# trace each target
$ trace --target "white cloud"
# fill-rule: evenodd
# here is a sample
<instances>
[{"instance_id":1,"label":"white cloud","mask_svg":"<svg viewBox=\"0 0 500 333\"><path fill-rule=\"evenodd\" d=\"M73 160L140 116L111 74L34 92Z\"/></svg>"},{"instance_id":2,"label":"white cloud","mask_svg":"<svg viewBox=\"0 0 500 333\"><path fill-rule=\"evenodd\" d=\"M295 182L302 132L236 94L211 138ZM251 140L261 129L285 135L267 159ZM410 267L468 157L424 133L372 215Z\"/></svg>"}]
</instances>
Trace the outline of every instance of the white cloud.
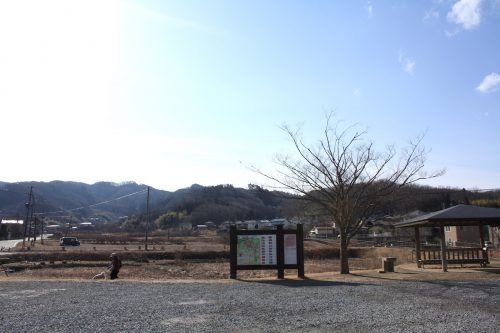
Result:
<instances>
[{"instance_id":1,"label":"white cloud","mask_svg":"<svg viewBox=\"0 0 500 333\"><path fill-rule=\"evenodd\" d=\"M406 59L406 62L404 66L404 70L409 73L412 74L413 74L415 67L416 63L412 60L410 59Z\"/></svg>"},{"instance_id":2,"label":"white cloud","mask_svg":"<svg viewBox=\"0 0 500 333\"><path fill-rule=\"evenodd\" d=\"M416 64L416 63L412 57L407 56L403 50L400 50L399 53L398 60L399 62L402 66L404 71L405 71L410 74L413 74L415 70Z\"/></svg>"},{"instance_id":3,"label":"white cloud","mask_svg":"<svg viewBox=\"0 0 500 333\"><path fill-rule=\"evenodd\" d=\"M481 21L481 0L460 0L454 4L451 10L447 15L448 21L461 25L464 29L469 30L474 28L480 25Z\"/></svg>"},{"instance_id":4,"label":"white cloud","mask_svg":"<svg viewBox=\"0 0 500 333\"><path fill-rule=\"evenodd\" d=\"M425 22L429 22L438 20L440 16L440 14L438 11L431 9L424 14L423 21Z\"/></svg>"},{"instance_id":5,"label":"white cloud","mask_svg":"<svg viewBox=\"0 0 500 333\"><path fill-rule=\"evenodd\" d=\"M371 2L372 1L367 1L365 6L365 10L367 11L369 17L372 17L373 15L373 10L374 12L373 6Z\"/></svg>"},{"instance_id":6,"label":"white cloud","mask_svg":"<svg viewBox=\"0 0 500 333\"><path fill-rule=\"evenodd\" d=\"M451 38L458 34L459 32L460 34L460 30L461 29L457 28L451 31L446 30L445 32L445 36L449 38Z\"/></svg>"},{"instance_id":7,"label":"white cloud","mask_svg":"<svg viewBox=\"0 0 500 333\"><path fill-rule=\"evenodd\" d=\"M495 91L497 86L500 86L500 75L496 73L491 73L484 78L480 85L476 87L476 90L482 93L487 93Z\"/></svg>"},{"instance_id":8,"label":"white cloud","mask_svg":"<svg viewBox=\"0 0 500 333\"><path fill-rule=\"evenodd\" d=\"M360 88L356 88L353 92L354 97L355 96L357 96L361 95L362 91Z\"/></svg>"}]
</instances>

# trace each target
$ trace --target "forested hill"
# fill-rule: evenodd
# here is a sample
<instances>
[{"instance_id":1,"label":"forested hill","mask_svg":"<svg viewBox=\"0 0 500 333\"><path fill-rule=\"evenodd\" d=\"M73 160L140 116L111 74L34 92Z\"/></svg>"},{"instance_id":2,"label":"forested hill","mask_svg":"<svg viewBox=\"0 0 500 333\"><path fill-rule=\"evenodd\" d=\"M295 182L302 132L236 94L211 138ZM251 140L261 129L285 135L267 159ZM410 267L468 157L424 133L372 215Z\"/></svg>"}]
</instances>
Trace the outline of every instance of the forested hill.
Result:
<instances>
[{"instance_id":1,"label":"forested hill","mask_svg":"<svg viewBox=\"0 0 500 333\"><path fill-rule=\"evenodd\" d=\"M142 185L132 182L116 184L109 182L99 182L91 185L77 182L58 181L44 182L0 183L0 217L8 218L17 217L23 218L26 213L25 204L28 200L29 189L33 187L35 207L35 213L49 217L68 216L81 220L91 217L102 217L109 221L117 220L124 216L144 216L146 212L147 194L147 185ZM260 219L269 219L281 216L287 208L285 202L288 195L281 193L274 193L250 184L248 189L236 188L231 185L222 185L206 187L198 185L172 192L164 191L150 188L150 210L152 219L169 212L181 213L194 223L201 221L209 221L219 222L229 220Z\"/></svg>"},{"instance_id":2,"label":"forested hill","mask_svg":"<svg viewBox=\"0 0 500 333\"><path fill-rule=\"evenodd\" d=\"M53 181L51 182L32 182L12 183L0 182L0 218L24 218L26 211L25 204L28 200L29 188L33 186L35 214L42 213L57 220L57 216L71 217L81 221L91 217L101 217L109 221L117 221L124 216L128 216L127 222L131 224L132 229L145 221L147 197L146 192L148 186L131 182L123 183L99 182L91 185L77 182ZM186 222L197 224L209 221L216 222L256 219L271 219L279 217L302 217L326 215L317 212L316 208L305 205L303 201L287 193L270 191L255 185L250 185L246 188L238 188L231 185L204 186L194 185L190 187L171 192L150 188L150 216L153 221L163 215L163 222L168 224ZM468 191L450 188L439 188L411 185L389 198L380 213L392 215L404 214L416 210L425 212L434 211L460 203L500 207L500 191Z\"/></svg>"},{"instance_id":3,"label":"forested hill","mask_svg":"<svg viewBox=\"0 0 500 333\"><path fill-rule=\"evenodd\" d=\"M267 190L255 185L249 185L248 189L238 188L228 185L221 185L206 187L198 185L194 185L189 188L179 190L173 193L172 197L164 208L162 213L169 212L174 212L181 213L189 217L189 221L194 224L203 223L207 221L211 221L217 223L225 221L231 221L255 219L270 219L292 215L295 207L293 197L289 194L278 192L274 192Z\"/></svg>"},{"instance_id":4,"label":"forested hill","mask_svg":"<svg viewBox=\"0 0 500 333\"><path fill-rule=\"evenodd\" d=\"M35 213L42 213L48 216L69 215L79 218L101 216L108 220L112 220L124 215L138 214L146 210L146 194L147 186L131 182L117 184L109 182L99 182L91 185L79 182L57 181L39 182L0 183L0 217L10 217L19 216L24 217L26 213L25 203L28 202L29 187L33 187ZM151 189L150 202L152 207L158 207L166 204L171 196L171 192Z\"/></svg>"}]
</instances>

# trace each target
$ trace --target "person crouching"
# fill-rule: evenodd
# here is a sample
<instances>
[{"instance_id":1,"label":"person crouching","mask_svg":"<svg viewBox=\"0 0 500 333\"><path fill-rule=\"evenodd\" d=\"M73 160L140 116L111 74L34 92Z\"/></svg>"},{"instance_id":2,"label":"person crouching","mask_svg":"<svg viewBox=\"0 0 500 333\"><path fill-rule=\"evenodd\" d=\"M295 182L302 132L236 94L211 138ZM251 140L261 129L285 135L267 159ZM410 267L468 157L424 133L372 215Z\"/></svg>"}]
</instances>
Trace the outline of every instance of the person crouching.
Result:
<instances>
[{"instance_id":1,"label":"person crouching","mask_svg":"<svg viewBox=\"0 0 500 333\"><path fill-rule=\"evenodd\" d=\"M116 253L112 253L110 257L111 263L108 269L110 272L110 279L112 280L118 278L118 273L122 266L122 262L121 261Z\"/></svg>"}]
</instances>

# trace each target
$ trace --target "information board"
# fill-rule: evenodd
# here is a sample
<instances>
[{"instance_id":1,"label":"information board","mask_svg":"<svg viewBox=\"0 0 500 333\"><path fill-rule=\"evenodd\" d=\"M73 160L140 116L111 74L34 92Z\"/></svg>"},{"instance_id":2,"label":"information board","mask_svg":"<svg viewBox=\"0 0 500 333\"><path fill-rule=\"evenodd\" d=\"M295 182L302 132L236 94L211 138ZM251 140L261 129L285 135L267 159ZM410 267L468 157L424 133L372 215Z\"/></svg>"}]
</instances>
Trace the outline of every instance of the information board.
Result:
<instances>
[{"instance_id":1,"label":"information board","mask_svg":"<svg viewBox=\"0 0 500 333\"><path fill-rule=\"evenodd\" d=\"M238 235L237 252L237 265L276 265L277 261L276 252L276 235Z\"/></svg>"},{"instance_id":2,"label":"information board","mask_svg":"<svg viewBox=\"0 0 500 333\"><path fill-rule=\"evenodd\" d=\"M297 224L296 227L284 230L283 226L279 225L274 229L249 230L243 229L237 229L236 225L230 226L230 278L237 279L237 270L263 270L276 269L278 278L283 280L285 269L297 269L297 273L298 277L304 278L304 258L303 235L303 228L302 224Z\"/></svg>"},{"instance_id":3,"label":"information board","mask_svg":"<svg viewBox=\"0 0 500 333\"><path fill-rule=\"evenodd\" d=\"M285 265L296 265L297 263L297 248L296 235L294 234L285 234L284 237L284 255Z\"/></svg>"}]
</instances>

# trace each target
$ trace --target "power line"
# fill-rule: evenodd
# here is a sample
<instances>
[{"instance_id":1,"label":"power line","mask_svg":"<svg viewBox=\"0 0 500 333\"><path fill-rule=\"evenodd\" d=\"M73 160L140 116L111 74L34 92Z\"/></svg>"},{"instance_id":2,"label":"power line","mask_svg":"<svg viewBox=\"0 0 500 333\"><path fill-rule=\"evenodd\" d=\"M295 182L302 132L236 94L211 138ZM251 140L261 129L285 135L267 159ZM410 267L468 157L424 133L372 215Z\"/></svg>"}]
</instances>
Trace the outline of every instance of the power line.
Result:
<instances>
[{"instance_id":1,"label":"power line","mask_svg":"<svg viewBox=\"0 0 500 333\"><path fill-rule=\"evenodd\" d=\"M59 213L64 213L81 210L94 207L105 204L120 200L128 197L147 192L149 190L145 189L147 190L143 190L132 193L116 198L89 205L85 206L83 206L71 209L63 209L56 211L40 213L35 214L37 215L43 215Z\"/></svg>"}]
</instances>

